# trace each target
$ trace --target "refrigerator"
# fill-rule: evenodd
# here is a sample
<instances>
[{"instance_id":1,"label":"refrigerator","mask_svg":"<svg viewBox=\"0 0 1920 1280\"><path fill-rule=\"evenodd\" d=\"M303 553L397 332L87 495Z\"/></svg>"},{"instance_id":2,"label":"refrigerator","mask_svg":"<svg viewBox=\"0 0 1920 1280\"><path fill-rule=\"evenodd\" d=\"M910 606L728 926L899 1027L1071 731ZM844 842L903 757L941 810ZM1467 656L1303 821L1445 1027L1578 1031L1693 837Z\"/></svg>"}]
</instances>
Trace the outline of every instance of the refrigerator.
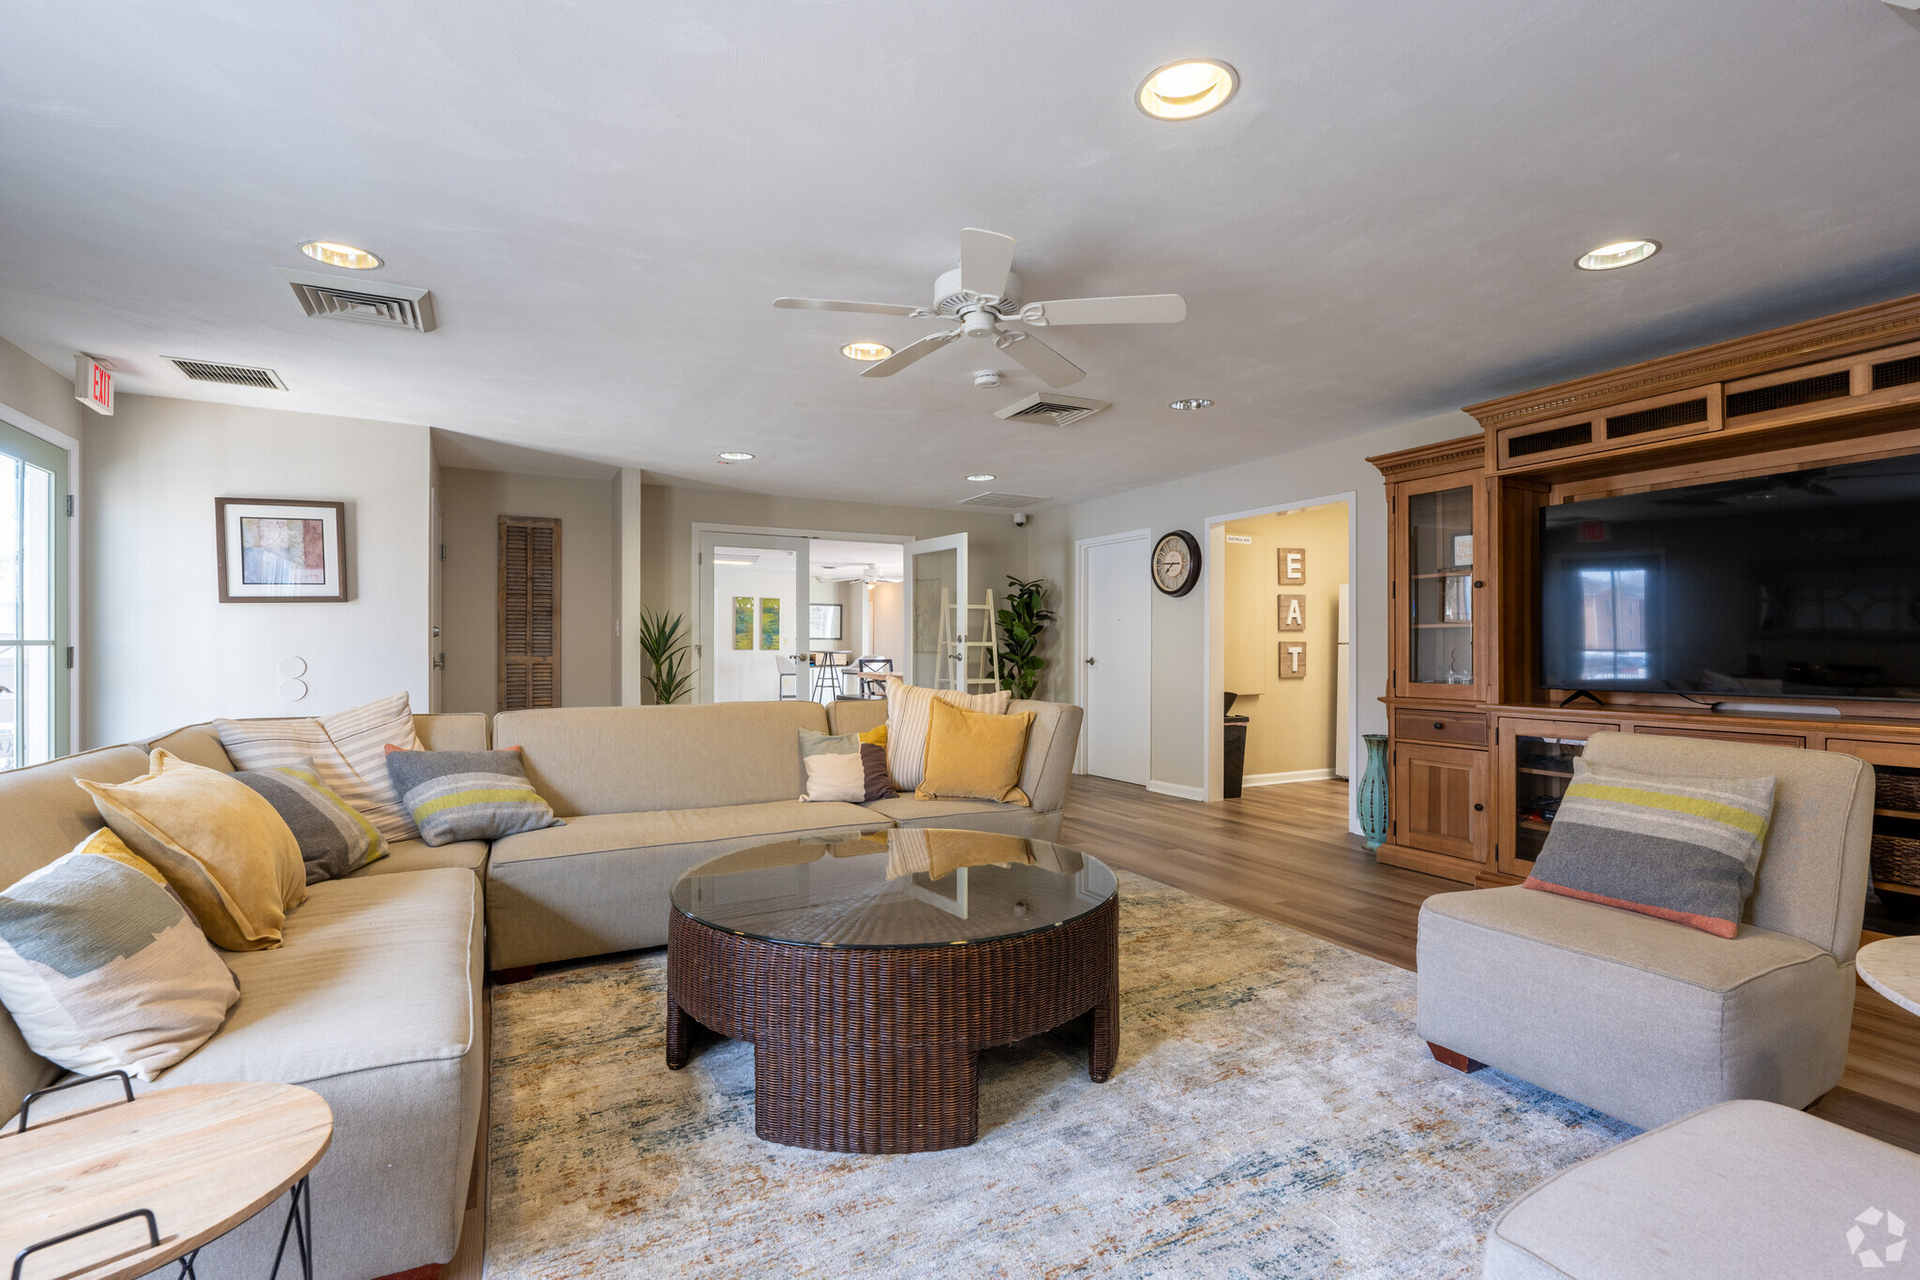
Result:
<instances>
[{"instance_id":1,"label":"refrigerator","mask_svg":"<svg viewBox=\"0 0 1920 1280\"><path fill-rule=\"evenodd\" d=\"M1350 584L1342 584L1338 587L1337 610L1337 627L1334 752L1333 769L1335 776L1348 779L1351 763L1351 727L1352 719L1350 665L1351 657Z\"/></svg>"}]
</instances>

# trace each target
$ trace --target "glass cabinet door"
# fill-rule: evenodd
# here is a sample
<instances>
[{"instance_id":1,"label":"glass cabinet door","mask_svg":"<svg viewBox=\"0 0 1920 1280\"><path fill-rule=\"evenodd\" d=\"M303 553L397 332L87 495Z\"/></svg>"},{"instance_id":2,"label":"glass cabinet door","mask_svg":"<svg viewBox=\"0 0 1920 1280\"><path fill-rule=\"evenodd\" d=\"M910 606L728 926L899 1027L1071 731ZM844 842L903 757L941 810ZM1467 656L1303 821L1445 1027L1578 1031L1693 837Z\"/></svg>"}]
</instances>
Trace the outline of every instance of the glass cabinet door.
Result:
<instances>
[{"instance_id":1,"label":"glass cabinet door","mask_svg":"<svg viewBox=\"0 0 1920 1280\"><path fill-rule=\"evenodd\" d=\"M1408 641L1408 678L1413 684L1466 686L1475 683L1474 579L1476 487L1471 484L1407 495Z\"/></svg>"}]
</instances>

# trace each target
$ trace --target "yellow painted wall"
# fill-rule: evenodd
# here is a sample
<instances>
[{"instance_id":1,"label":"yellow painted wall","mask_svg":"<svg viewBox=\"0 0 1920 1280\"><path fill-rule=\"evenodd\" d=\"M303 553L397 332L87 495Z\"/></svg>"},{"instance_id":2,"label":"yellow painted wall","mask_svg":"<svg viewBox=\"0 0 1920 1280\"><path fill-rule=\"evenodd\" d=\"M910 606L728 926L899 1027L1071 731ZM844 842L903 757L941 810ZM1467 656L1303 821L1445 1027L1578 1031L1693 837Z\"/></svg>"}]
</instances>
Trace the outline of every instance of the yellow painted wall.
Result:
<instances>
[{"instance_id":1,"label":"yellow painted wall","mask_svg":"<svg viewBox=\"0 0 1920 1280\"><path fill-rule=\"evenodd\" d=\"M1229 633L1250 636L1256 652L1264 651L1264 692L1237 700L1232 711L1250 716L1246 770L1247 777L1333 768L1338 588L1348 581L1348 506L1342 502L1230 522L1227 534L1250 537L1263 561L1254 571L1229 574L1227 608ZM1291 547L1306 550L1306 579L1303 585L1281 585L1277 550ZM1279 629L1279 595L1306 595L1305 631L1282 633ZM1306 643L1306 675L1299 679L1279 679L1281 641Z\"/></svg>"}]
</instances>

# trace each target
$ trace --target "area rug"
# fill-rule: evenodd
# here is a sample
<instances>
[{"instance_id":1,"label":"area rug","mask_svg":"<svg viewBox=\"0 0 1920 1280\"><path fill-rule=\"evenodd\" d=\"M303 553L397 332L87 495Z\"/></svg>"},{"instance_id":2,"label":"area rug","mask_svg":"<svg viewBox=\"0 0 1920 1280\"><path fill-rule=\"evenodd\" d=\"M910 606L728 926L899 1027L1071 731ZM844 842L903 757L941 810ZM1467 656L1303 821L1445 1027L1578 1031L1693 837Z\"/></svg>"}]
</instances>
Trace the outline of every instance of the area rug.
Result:
<instances>
[{"instance_id":1,"label":"area rug","mask_svg":"<svg viewBox=\"0 0 1920 1280\"><path fill-rule=\"evenodd\" d=\"M488 1248L490 1280L553 1280L576 1276L1439 1277L1476 1275L1481 1243L1496 1213L1541 1179L1634 1134L1634 1128L1488 1069L1468 1076L1434 1064L1414 1029L1414 975L1293 930L1126 873L1121 876L1122 1021L1119 1066L1109 1084L1087 1080L1085 1030L1064 1031L982 1055L979 1142L963 1150L898 1156L850 1156L771 1145L754 1137L751 1045L709 1042L680 1073L664 1067L664 950L542 975L495 992Z\"/></svg>"}]
</instances>

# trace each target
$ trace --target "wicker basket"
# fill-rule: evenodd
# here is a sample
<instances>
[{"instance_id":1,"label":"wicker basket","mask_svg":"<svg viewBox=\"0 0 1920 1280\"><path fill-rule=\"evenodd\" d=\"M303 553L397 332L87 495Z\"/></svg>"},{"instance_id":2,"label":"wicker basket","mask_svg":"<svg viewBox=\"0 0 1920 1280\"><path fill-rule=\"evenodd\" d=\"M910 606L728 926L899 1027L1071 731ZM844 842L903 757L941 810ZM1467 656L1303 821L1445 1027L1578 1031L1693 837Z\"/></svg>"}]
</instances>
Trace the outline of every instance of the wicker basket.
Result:
<instances>
[{"instance_id":1,"label":"wicker basket","mask_svg":"<svg viewBox=\"0 0 1920 1280\"><path fill-rule=\"evenodd\" d=\"M1920 886L1920 839L1877 833L1871 837L1871 876L1874 881Z\"/></svg>"},{"instance_id":2,"label":"wicker basket","mask_svg":"<svg viewBox=\"0 0 1920 1280\"><path fill-rule=\"evenodd\" d=\"M1880 771L1875 774L1876 807L1920 813L1920 775Z\"/></svg>"}]
</instances>

